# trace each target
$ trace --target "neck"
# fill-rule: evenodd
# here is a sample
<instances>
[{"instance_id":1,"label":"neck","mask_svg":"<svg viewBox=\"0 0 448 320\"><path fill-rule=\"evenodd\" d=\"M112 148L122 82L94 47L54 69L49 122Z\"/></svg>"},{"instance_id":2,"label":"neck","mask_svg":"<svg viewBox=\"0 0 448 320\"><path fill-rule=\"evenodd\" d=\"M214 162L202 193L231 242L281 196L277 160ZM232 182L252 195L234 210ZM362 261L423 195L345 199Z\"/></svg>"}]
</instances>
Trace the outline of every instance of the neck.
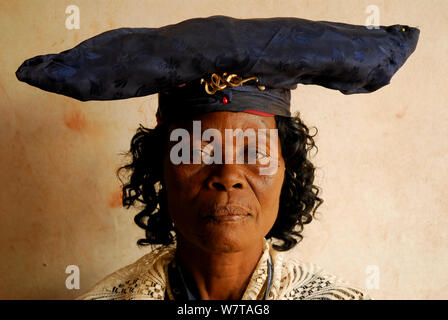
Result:
<instances>
[{"instance_id":1,"label":"neck","mask_svg":"<svg viewBox=\"0 0 448 320\"><path fill-rule=\"evenodd\" d=\"M185 271L192 277L196 285L197 290L201 300L239 300L241 299L262 254L263 248L263 238L257 243L242 250L233 252L211 252L187 242L183 239L178 239L176 254L183 266Z\"/></svg>"}]
</instances>

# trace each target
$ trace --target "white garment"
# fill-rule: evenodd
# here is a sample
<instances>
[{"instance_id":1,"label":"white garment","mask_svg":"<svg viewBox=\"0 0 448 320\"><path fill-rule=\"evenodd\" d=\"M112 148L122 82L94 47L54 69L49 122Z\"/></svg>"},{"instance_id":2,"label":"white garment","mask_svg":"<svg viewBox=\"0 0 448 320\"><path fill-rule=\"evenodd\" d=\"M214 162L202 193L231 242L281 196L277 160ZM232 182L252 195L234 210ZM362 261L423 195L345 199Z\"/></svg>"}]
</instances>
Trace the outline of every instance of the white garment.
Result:
<instances>
[{"instance_id":1,"label":"white garment","mask_svg":"<svg viewBox=\"0 0 448 320\"><path fill-rule=\"evenodd\" d=\"M274 249L270 241L264 240L263 245L263 253L241 300L261 300L266 289L268 268L267 262L271 253L274 267L272 285L266 299L273 300L281 300L324 299L337 300L354 299L359 300L370 299L369 295L360 289L350 285L333 275L327 273L315 264L305 263L293 258L285 259L285 254ZM175 245L161 246L137 260L137 261L114 272L95 285L90 291L76 299L91 300L95 299L108 300L159 300L165 298L165 289L167 289L169 299L173 299L167 276L167 268L170 261L174 258L175 250Z\"/></svg>"}]
</instances>

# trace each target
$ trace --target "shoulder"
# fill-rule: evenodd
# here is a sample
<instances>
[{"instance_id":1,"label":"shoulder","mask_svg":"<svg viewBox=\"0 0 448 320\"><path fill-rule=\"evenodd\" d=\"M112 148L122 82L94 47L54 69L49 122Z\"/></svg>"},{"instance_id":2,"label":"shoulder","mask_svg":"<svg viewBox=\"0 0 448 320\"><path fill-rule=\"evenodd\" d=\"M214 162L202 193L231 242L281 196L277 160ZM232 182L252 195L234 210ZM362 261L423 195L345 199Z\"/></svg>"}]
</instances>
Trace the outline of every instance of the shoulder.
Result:
<instances>
[{"instance_id":1,"label":"shoulder","mask_svg":"<svg viewBox=\"0 0 448 320\"><path fill-rule=\"evenodd\" d=\"M350 284L338 277L332 274L327 272L322 268L316 264L304 262L294 258L283 259L277 267L279 277L275 286L277 291L272 294L277 296L276 299L289 300L370 300L371 298L364 290Z\"/></svg>"},{"instance_id":2,"label":"shoulder","mask_svg":"<svg viewBox=\"0 0 448 320\"><path fill-rule=\"evenodd\" d=\"M117 300L140 299L163 299L166 285L166 266L174 255L174 249L171 245L158 248L143 256L133 263L122 268L110 274L96 284L86 293L76 298L76 300Z\"/></svg>"}]
</instances>

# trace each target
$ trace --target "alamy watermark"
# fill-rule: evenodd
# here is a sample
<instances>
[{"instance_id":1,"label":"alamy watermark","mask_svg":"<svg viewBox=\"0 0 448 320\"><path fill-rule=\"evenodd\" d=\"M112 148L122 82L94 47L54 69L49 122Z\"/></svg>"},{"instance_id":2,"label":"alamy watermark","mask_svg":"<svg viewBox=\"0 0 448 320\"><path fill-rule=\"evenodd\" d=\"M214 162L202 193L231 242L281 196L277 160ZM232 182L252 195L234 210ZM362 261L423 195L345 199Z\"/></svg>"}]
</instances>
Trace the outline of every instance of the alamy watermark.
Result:
<instances>
[{"instance_id":1,"label":"alamy watermark","mask_svg":"<svg viewBox=\"0 0 448 320\"><path fill-rule=\"evenodd\" d=\"M279 158L278 133L278 129L256 129L249 128L243 131L242 129L224 129L224 140L221 131L211 128L201 131L201 121L193 121L193 131L191 135L188 130L181 128L174 129L171 133L169 141L178 141L170 150L170 159L173 164L234 164L245 164L258 166L260 175L274 175L278 168ZM223 141L226 143L223 149ZM234 152L237 156L234 160ZM234 138L236 143L234 149Z\"/></svg>"},{"instance_id":2,"label":"alamy watermark","mask_svg":"<svg viewBox=\"0 0 448 320\"><path fill-rule=\"evenodd\" d=\"M365 282L365 287L368 289L372 289L379 290L380 288L380 270L379 266L375 265L369 265L367 266L366 267L365 272L367 275Z\"/></svg>"},{"instance_id":3,"label":"alamy watermark","mask_svg":"<svg viewBox=\"0 0 448 320\"><path fill-rule=\"evenodd\" d=\"M78 6L74 5L70 5L66 7L65 13L70 15L66 18L65 23L65 27L70 30L76 29L80 29L80 10Z\"/></svg>"},{"instance_id":4,"label":"alamy watermark","mask_svg":"<svg viewBox=\"0 0 448 320\"><path fill-rule=\"evenodd\" d=\"M379 29L380 27L380 10L378 6L374 5L369 5L368 7L367 5L365 12L368 16L366 19L365 24L368 29Z\"/></svg>"},{"instance_id":5,"label":"alamy watermark","mask_svg":"<svg viewBox=\"0 0 448 320\"><path fill-rule=\"evenodd\" d=\"M71 290L76 289L80 289L80 271L78 266L74 265L70 265L66 267L65 273L70 275L66 278L65 284L67 289Z\"/></svg>"}]
</instances>

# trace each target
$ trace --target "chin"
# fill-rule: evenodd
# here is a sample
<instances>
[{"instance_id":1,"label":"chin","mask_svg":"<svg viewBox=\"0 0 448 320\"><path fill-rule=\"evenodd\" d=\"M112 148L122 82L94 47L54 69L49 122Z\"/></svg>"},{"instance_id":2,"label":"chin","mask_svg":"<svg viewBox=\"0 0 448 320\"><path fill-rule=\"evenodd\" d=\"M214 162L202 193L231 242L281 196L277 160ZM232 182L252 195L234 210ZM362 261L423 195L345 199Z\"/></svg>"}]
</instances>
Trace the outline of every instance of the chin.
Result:
<instances>
[{"instance_id":1,"label":"chin","mask_svg":"<svg viewBox=\"0 0 448 320\"><path fill-rule=\"evenodd\" d=\"M233 232L236 230L227 230L228 232L216 232L201 236L197 244L205 251L216 253L228 253L242 251L248 247L253 246L257 239L249 238L246 236L251 233L247 232L242 233L238 232Z\"/></svg>"},{"instance_id":2,"label":"chin","mask_svg":"<svg viewBox=\"0 0 448 320\"><path fill-rule=\"evenodd\" d=\"M241 242L235 241L230 241L227 239L223 240L219 240L213 243L210 243L206 245L202 245L203 249L215 253L230 253L237 252L245 250L244 249L247 245L242 244Z\"/></svg>"}]
</instances>

